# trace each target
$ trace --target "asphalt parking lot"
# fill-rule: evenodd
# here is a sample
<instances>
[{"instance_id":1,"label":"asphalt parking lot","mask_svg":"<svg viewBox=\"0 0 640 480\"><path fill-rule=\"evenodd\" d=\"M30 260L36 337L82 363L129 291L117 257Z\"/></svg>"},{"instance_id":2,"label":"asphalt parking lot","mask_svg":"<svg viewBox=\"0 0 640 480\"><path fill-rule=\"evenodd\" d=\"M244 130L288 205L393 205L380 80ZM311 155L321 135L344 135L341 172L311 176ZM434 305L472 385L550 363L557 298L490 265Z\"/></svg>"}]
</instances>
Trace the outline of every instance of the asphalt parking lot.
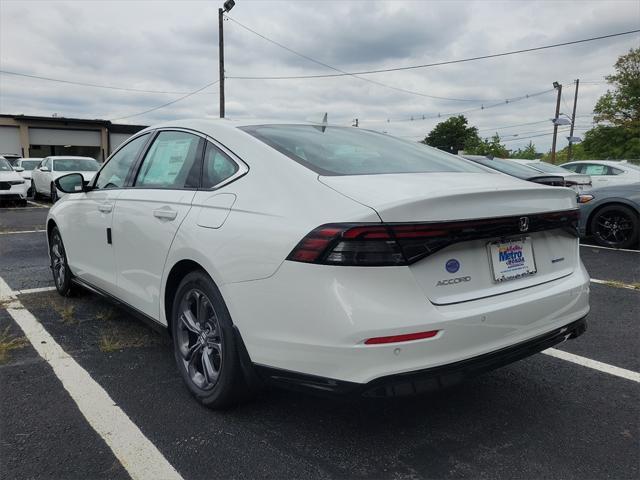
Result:
<instances>
[{"instance_id":1,"label":"asphalt parking lot","mask_svg":"<svg viewBox=\"0 0 640 480\"><path fill-rule=\"evenodd\" d=\"M264 390L254 402L223 413L204 409L190 397L177 372L168 339L87 291L66 299L53 292L43 229L48 206L32 203L26 208L0 208L0 284L5 283L5 298L0 298L0 478L144 478L112 445L114 441L90 420L79 406L77 393L55 372L56 359L45 359L37 352L54 342L100 386L177 475L172 478L410 478L639 478L640 469L640 253L581 246L581 254L593 280L588 333L556 348L574 355L574 361L542 353L454 387L424 396L393 400L331 400L275 389ZM29 343L15 319L22 311L29 312L52 338L39 345ZM132 440L129 447L136 462L153 462L136 457L137 442ZM16 295L19 307L6 296L8 289Z\"/></svg>"}]
</instances>

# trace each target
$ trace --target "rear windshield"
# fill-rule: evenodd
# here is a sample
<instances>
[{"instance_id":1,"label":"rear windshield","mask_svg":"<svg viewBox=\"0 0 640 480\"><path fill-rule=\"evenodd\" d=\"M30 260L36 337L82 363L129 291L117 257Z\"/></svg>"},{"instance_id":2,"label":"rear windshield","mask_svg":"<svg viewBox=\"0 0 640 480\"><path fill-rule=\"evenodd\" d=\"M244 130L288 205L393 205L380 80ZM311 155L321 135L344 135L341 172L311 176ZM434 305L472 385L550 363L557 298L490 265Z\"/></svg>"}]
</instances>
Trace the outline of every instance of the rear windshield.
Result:
<instances>
[{"instance_id":1,"label":"rear windshield","mask_svg":"<svg viewBox=\"0 0 640 480\"><path fill-rule=\"evenodd\" d=\"M28 171L32 170L38 166L41 162L41 160L23 160L19 163L21 167Z\"/></svg>"},{"instance_id":2,"label":"rear windshield","mask_svg":"<svg viewBox=\"0 0 640 480\"><path fill-rule=\"evenodd\" d=\"M11 166L7 160L3 158L0 158L0 171L11 171L13 170Z\"/></svg>"},{"instance_id":3,"label":"rear windshield","mask_svg":"<svg viewBox=\"0 0 640 480\"><path fill-rule=\"evenodd\" d=\"M55 159L54 162L54 171L66 172L75 171L98 171L99 165L96 160L90 159Z\"/></svg>"},{"instance_id":4,"label":"rear windshield","mask_svg":"<svg viewBox=\"0 0 640 480\"><path fill-rule=\"evenodd\" d=\"M299 163L322 175L354 175L433 172L486 172L474 165L453 155L427 146L398 139L384 134L348 127L297 125L262 125L241 128L243 130Z\"/></svg>"}]
</instances>

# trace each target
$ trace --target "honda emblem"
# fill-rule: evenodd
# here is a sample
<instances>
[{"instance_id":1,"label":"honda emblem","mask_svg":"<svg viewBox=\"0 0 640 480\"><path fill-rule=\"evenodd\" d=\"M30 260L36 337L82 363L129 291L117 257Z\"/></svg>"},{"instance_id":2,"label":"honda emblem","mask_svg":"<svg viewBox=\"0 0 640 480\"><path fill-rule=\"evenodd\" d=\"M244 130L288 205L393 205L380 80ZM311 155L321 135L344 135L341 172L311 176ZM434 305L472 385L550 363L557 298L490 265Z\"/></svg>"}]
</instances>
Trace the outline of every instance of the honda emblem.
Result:
<instances>
[{"instance_id":1,"label":"honda emblem","mask_svg":"<svg viewBox=\"0 0 640 480\"><path fill-rule=\"evenodd\" d=\"M527 217L520 217L519 222L519 228L520 232L524 232L528 231L529 227L529 218Z\"/></svg>"}]
</instances>

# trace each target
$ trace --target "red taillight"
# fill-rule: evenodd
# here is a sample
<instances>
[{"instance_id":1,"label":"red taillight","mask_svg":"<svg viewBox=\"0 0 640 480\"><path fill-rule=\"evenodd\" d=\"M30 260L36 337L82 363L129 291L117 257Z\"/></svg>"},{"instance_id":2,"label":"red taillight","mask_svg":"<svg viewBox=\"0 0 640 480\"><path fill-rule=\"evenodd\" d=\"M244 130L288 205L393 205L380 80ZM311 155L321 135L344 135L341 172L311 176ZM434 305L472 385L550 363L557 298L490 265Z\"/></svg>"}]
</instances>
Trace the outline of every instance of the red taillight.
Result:
<instances>
[{"instance_id":1,"label":"red taillight","mask_svg":"<svg viewBox=\"0 0 640 480\"><path fill-rule=\"evenodd\" d=\"M398 335L381 337L376 337L368 339L363 343L369 345L384 344L402 342L431 338L435 337L438 334L439 330L430 331L415 333Z\"/></svg>"},{"instance_id":2,"label":"red taillight","mask_svg":"<svg viewBox=\"0 0 640 480\"><path fill-rule=\"evenodd\" d=\"M360 266L392 266L409 265L450 245L471 240L496 238L527 234L532 232L564 228L577 235L579 209L551 212L523 216L528 219L528 229L523 231L520 226L522 215L516 216L442 222L396 224L327 224L319 227L307 234L290 253L286 259L301 262L331 265Z\"/></svg>"}]
</instances>

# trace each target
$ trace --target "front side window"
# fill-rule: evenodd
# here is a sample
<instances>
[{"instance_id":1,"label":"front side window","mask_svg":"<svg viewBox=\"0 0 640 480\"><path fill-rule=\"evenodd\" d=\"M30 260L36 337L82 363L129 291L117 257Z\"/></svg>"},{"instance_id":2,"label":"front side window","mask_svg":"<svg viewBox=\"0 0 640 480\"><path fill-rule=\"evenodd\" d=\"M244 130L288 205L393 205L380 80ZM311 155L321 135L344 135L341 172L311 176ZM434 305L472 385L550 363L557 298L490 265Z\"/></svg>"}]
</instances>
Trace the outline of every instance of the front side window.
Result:
<instances>
[{"instance_id":1,"label":"front side window","mask_svg":"<svg viewBox=\"0 0 640 480\"><path fill-rule=\"evenodd\" d=\"M205 153L202 188L210 188L219 184L236 173L240 167L223 152L217 148L212 144L208 142Z\"/></svg>"},{"instance_id":2,"label":"front side window","mask_svg":"<svg viewBox=\"0 0 640 480\"><path fill-rule=\"evenodd\" d=\"M180 189L187 188L195 188L199 187L200 164L197 160L202 158L198 153L201 139L193 134L177 131L163 131L158 134L146 155L141 165L134 185L135 187Z\"/></svg>"},{"instance_id":3,"label":"front side window","mask_svg":"<svg viewBox=\"0 0 640 480\"><path fill-rule=\"evenodd\" d=\"M77 159L67 158L65 159L57 159L53 161L54 170L58 172L88 171L99 171L99 165L96 160L92 159Z\"/></svg>"},{"instance_id":4,"label":"front side window","mask_svg":"<svg viewBox=\"0 0 640 480\"><path fill-rule=\"evenodd\" d=\"M246 132L299 163L322 175L349 175L440 172L465 172L486 173L486 171L458 157L425 145L402 140L383 134L370 131L347 127L300 125L262 125L241 128Z\"/></svg>"},{"instance_id":5,"label":"front side window","mask_svg":"<svg viewBox=\"0 0 640 480\"><path fill-rule=\"evenodd\" d=\"M95 188L100 189L119 188L123 187L128 174L135 160L137 159L140 152L148 140L150 134L144 134L132 140L117 151L107 162L99 173L95 184Z\"/></svg>"}]
</instances>

